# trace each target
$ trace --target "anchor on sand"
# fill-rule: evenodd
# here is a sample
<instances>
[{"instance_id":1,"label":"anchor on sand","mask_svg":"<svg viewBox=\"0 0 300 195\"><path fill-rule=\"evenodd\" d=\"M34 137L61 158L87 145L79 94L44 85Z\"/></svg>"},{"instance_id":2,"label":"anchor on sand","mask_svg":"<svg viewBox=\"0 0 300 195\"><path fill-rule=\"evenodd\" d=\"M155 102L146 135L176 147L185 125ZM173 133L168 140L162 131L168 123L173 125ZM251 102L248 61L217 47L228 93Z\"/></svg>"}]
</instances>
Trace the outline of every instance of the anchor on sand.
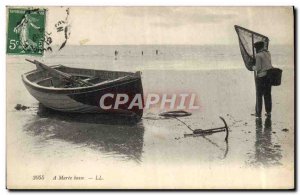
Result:
<instances>
[{"instance_id":1,"label":"anchor on sand","mask_svg":"<svg viewBox=\"0 0 300 195\"><path fill-rule=\"evenodd\" d=\"M190 130L194 133L188 134L184 134L184 137L194 136L192 137L200 136L218 148L225 152L224 155L223 159L226 158L229 149L228 142L229 131L228 126L224 118L222 117L219 118L223 121L224 125L223 127L220 127L208 129L202 130L204 129L192 129L190 126L180 119L182 117L184 117L192 115L192 113L181 110L176 110L178 111L170 111L161 113L158 115L168 118L172 118L177 120L183 124ZM206 135L210 135L218 132L224 132L226 133L225 140L226 145L226 149L224 150L216 143L209 139Z\"/></svg>"},{"instance_id":2,"label":"anchor on sand","mask_svg":"<svg viewBox=\"0 0 300 195\"><path fill-rule=\"evenodd\" d=\"M198 136L196 135L202 136L209 135L219 132L226 132L225 141L228 142L228 140L229 132L227 124L224 118L222 117L219 118L223 121L224 125L223 127L220 127L208 129L202 130L204 129L197 129L193 130L193 133L191 134L184 134L185 137L190 136Z\"/></svg>"},{"instance_id":3,"label":"anchor on sand","mask_svg":"<svg viewBox=\"0 0 300 195\"><path fill-rule=\"evenodd\" d=\"M184 134L184 137L193 136L204 136L213 134L219 132L226 132L225 141L228 142L228 138L229 134L228 126L224 118L222 117L219 118L223 121L224 125L223 127L212 128L203 130L204 129L193 129L188 125L177 117L181 117L190 116L191 114L191 113L181 110L177 111L174 111L164 112L158 115L160 115L161 116L174 118L176 119L182 123L189 129L194 133L188 134Z\"/></svg>"}]
</instances>

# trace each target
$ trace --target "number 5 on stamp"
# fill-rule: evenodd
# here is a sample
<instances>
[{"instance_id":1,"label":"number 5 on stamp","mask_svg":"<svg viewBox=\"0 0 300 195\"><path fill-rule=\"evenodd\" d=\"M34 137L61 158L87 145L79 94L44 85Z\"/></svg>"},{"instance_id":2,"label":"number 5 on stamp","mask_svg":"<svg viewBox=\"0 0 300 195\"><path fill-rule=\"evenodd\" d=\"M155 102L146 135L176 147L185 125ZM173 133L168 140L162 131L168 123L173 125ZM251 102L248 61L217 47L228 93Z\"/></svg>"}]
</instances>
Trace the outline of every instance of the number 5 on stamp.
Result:
<instances>
[{"instance_id":1,"label":"number 5 on stamp","mask_svg":"<svg viewBox=\"0 0 300 195\"><path fill-rule=\"evenodd\" d=\"M46 10L42 9L9 8L8 11L7 47L7 54L24 55L43 55L44 45L45 26Z\"/></svg>"}]
</instances>

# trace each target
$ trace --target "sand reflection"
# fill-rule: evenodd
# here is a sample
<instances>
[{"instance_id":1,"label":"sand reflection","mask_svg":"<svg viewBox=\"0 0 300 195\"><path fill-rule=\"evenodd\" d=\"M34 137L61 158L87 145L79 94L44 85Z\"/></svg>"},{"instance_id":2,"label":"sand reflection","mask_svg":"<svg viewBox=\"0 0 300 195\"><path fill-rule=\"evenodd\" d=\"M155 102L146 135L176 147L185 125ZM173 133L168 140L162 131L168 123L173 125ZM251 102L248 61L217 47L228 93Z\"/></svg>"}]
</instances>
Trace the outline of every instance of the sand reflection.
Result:
<instances>
[{"instance_id":1,"label":"sand reflection","mask_svg":"<svg viewBox=\"0 0 300 195\"><path fill-rule=\"evenodd\" d=\"M272 122L271 118L266 118L263 126L261 117L260 119L256 119L256 124L255 155L254 154L255 159L254 164L259 165L266 165L264 166L273 165L281 165L280 160L282 157L280 146L281 145L277 145L272 142Z\"/></svg>"},{"instance_id":2,"label":"sand reflection","mask_svg":"<svg viewBox=\"0 0 300 195\"><path fill-rule=\"evenodd\" d=\"M132 160L140 163L142 155L144 138L144 127L141 121L137 123L129 118L119 117L111 115L80 114L62 113L48 109L41 105L39 105L37 116L25 126L25 130L35 136L40 136L47 141L57 139L76 144L84 145L90 148L101 151L101 153L105 153L106 155L127 160Z\"/></svg>"}]
</instances>

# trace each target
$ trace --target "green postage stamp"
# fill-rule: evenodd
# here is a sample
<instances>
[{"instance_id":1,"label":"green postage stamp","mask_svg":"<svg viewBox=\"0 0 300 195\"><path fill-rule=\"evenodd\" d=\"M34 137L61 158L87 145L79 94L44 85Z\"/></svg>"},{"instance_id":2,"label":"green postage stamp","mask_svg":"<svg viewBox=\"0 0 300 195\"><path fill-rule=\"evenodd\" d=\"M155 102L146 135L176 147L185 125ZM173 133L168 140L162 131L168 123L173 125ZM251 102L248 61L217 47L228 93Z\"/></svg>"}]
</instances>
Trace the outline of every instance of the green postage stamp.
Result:
<instances>
[{"instance_id":1,"label":"green postage stamp","mask_svg":"<svg viewBox=\"0 0 300 195\"><path fill-rule=\"evenodd\" d=\"M39 9L17 8L9 8L8 11L7 39L7 54L22 55L43 55L44 47L45 24L46 18L46 9Z\"/></svg>"}]
</instances>

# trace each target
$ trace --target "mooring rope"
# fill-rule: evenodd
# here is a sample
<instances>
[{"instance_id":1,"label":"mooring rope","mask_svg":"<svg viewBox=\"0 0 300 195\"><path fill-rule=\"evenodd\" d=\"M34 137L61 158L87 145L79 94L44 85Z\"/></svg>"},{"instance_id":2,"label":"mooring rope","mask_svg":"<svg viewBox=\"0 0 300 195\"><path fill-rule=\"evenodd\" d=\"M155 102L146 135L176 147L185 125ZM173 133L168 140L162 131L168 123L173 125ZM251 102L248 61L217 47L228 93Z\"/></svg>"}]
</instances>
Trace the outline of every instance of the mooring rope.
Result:
<instances>
[{"instance_id":1,"label":"mooring rope","mask_svg":"<svg viewBox=\"0 0 300 195\"><path fill-rule=\"evenodd\" d=\"M177 119L179 121L183 124L189 129L193 132L195 131L188 125L184 122L178 118L176 117L171 117Z\"/></svg>"}]
</instances>

